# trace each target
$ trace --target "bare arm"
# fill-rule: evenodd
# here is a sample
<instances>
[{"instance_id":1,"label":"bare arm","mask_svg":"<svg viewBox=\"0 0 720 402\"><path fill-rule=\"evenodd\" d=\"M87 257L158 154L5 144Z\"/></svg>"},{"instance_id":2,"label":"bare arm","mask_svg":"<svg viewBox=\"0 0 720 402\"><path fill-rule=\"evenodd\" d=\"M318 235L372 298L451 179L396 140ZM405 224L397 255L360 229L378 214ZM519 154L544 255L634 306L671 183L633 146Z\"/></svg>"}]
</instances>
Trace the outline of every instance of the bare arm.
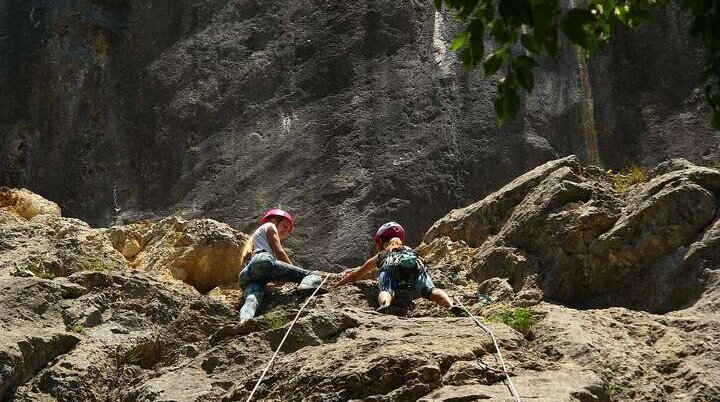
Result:
<instances>
[{"instance_id":1,"label":"bare arm","mask_svg":"<svg viewBox=\"0 0 720 402\"><path fill-rule=\"evenodd\" d=\"M355 281L365 276L372 270L377 268L377 254L364 263L362 266L354 270L341 279L334 287L338 287Z\"/></svg>"},{"instance_id":2,"label":"bare arm","mask_svg":"<svg viewBox=\"0 0 720 402\"><path fill-rule=\"evenodd\" d=\"M277 259L285 262L289 264L292 264L287 254L283 248L280 240L279 235L275 227L271 225L268 225L267 236L270 245L272 249L274 255Z\"/></svg>"}]
</instances>

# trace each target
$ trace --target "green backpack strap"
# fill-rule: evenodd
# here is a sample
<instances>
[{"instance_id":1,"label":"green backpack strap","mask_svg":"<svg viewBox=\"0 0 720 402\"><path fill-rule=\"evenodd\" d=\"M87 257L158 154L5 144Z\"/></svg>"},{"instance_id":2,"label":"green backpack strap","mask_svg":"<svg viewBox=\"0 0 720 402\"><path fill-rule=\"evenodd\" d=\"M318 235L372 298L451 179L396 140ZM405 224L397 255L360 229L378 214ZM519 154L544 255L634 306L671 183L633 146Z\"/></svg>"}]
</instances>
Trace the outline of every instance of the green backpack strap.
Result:
<instances>
[{"instance_id":1,"label":"green backpack strap","mask_svg":"<svg viewBox=\"0 0 720 402\"><path fill-rule=\"evenodd\" d=\"M408 273L423 268L424 266L421 259L415 251L410 249L401 249L399 250L393 250L388 253L383 264L383 267L397 267L401 272Z\"/></svg>"}]
</instances>

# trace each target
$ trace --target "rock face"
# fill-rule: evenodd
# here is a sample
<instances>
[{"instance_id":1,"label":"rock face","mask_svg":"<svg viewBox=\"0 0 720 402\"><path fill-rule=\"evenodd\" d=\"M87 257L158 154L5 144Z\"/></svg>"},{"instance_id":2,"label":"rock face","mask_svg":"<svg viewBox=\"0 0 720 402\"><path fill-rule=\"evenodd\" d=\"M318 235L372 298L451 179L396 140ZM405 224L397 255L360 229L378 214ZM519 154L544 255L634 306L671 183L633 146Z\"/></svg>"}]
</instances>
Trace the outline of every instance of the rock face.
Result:
<instances>
[{"instance_id":1,"label":"rock face","mask_svg":"<svg viewBox=\"0 0 720 402\"><path fill-rule=\"evenodd\" d=\"M8 214L13 214L22 219L29 220L39 215L48 215L56 217L61 216L61 211L59 207L56 203L49 201L38 195L33 193L26 189L10 189L3 186L0 190L0 209L6 218L4 219L12 219Z\"/></svg>"},{"instance_id":2,"label":"rock face","mask_svg":"<svg viewBox=\"0 0 720 402\"><path fill-rule=\"evenodd\" d=\"M205 293L218 286L236 281L241 268L241 253L246 236L219 222L207 219L187 221L173 217L162 220L154 224L148 222L110 228L108 232L114 247L126 257L131 265L141 270L150 272L159 277L175 278L191 285L201 293Z\"/></svg>"},{"instance_id":3,"label":"rock face","mask_svg":"<svg viewBox=\"0 0 720 402\"><path fill-rule=\"evenodd\" d=\"M4 208L7 218L0 221L0 271L31 276L47 277L66 276L81 271L111 272L130 268L147 273L156 279L189 285L200 293L206 293L219 286L235 282L241 269L240 255L247 236L219 222L207 219L189 221L175 217L164 219L155 223L143 222L106 229L94 229L81 220L60 217L60 211L55 204L27 191L9 190L5 193L22 195L26 201L16 203ZM36 206L53 206L48 214L39 214L26 221L22 216ZM23 205L15 209L14 205Z\"/></svg>"},{"instance_id":4,"label":"rock face","mask_svg":"<svg viewBox=\"0 0 720 402\"><path fill-rule=\"evenodd\" d=\"M173 214L188 218L211 217L242 231L251 232L263 210L281 204L298 213L300 225L291 243L303 265L325 269L357 264L367 251L374 228L390 219L406 224L415 245L423 232L449 209L472 203L539 163L574 152L585 162L599 160L614 168L682 153L697 163L709 163L718 157L718 133L709 129L708 116L698 92L700 48L686 38L687 21L674 10L659 12L655 27L632 33L618 32L608 53L585 64L567 43L563 58L545 63L538 73L536 89L518 120L498 130L492 106L496 79L484 79L479 71L464 72L447 48L457 28L450 15L437 14L428 2L385 0L339 1L234 0L112 1L82 0L70 2L3 1L0 8L0 80L0 184L29 188L61 204L66 214L99 226Z\"/></svg>"},{"instance_id":5,"label":"rock face","mask_svg":"<svg viewBox=\"0 0 720 402\"><path fill-rule=\"evenodd\" d=\"M498 317L518 306L530 307L537 321L524 335L499 321L488 324L497 338L522 400L555 401L717 401L720 394L719 312L720 304L720 231L716 214L720 172L677 159L661 164L644 181L619 191L606 172L568 157L536 167L478 203L453 211L433 225L419 248L437 285L464 302L481 320ZM220 278L229 273L224 266L202 264L232 254L241 247L244 235L210 219L188 221L175 217L106 229L93 229L75 219L52 217L0 221L0 318L0 399L11 401L245 401L306 295L291 285L271 286L256 319L237 325L237 298L217 297L218 288L203 296L191 277ZM361 281L318 296L301 316L253 400L264 401L468 401L513 399L501 379L478 363L500 367L491 338L466 318L454 318L432 303L401 291L389 316L375 313L377 290L373 281ZM36 263L51 267L52 277L34 267L27 277L13 263L31 255L43 256ZM72 244L75 259L100 262L69 269L62 250ZM67 226L63 240L57 235Z\"/></svg>"},{"instance_id":6,"label":"rock face","mask_svg":"<svg viewBox=\"0 0 720 402\"><path fill-rule=\"evenodd\" d=\"M720 264L715 255L707 250L717 250L716 233L720 173L716 170L695 166L683 160L674 160L658 165L647 183L636 184L619 194L605 173L592 168L583 170L576 157L569 157L547 163L520 177L480 202L452 212L434 224L424 237L428 248L446 248L445 236L451 241L463 241L474 254L470 273L477 282L496 277L505 277L517 293L533 289L542 291L545 297L575 306L592 307L616 305L656 312L662 312L694 304L707 284L707 268Z\"/></svg>"},{"instance_id":7,"label":"rock face","mask_svg":"<svg viewBox=\"0 0 720 402\"><path fill-rule=\"evenodd\" d=\"M667 159L681 157L703 165L712 164L718 157L718 132L710 128L702 90L697 84L701 78L703 50L684 33L689 31L691 19L686 17L677 4L670 4L653 15L656 23L642 25L629 32L622 28L613 33L613 38L605 51L595 57L588 65L588 78L591 83L594 118L599 154L607 167L617 169L631 162L653 166Z\"/></svg>"}]
</instances>

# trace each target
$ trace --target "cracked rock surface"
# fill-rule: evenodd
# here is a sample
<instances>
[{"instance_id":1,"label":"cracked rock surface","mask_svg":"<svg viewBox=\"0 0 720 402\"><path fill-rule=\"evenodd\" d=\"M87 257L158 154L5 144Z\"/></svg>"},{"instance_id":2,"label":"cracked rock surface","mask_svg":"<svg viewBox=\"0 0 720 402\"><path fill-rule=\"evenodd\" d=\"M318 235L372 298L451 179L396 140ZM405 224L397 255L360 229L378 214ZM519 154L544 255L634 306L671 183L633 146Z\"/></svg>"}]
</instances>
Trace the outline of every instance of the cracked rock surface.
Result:
<instances>
[{"instance_id":1,"label":"cracked rock surface","mask_svg":"<svg viewBox=\"0 0 720 402\"><path fill-rule=\"evenodd\" d=\"M420 250L437 285L463 301L495 333L515 386L525 401L625 401L720 401L719 315L720 301L718 201L720 172L675 159L659 165L647 179L620 192L603 172L570 157L542 164L476 204L450 212L427 232ZM0 401L245 401L293 317L308 296L293 285L271 285L257 318L239 326L236 312L242 293L221 279L238 271L229 255L240 249L246 236L217 221L168 218L97 230L51 211L24 218L5 200L0 209L8 217L0 221ZM377 291L374 282L366 280L318 295L299 319L253 399L265 401L512 401L503 377L482 367L501 368L492 339L468 318L452 317L434 304L403 291L387 316L375 312ZM491 318L516 307L530 308L537 322L524 333Z\"/></svg>"}]
</instances>

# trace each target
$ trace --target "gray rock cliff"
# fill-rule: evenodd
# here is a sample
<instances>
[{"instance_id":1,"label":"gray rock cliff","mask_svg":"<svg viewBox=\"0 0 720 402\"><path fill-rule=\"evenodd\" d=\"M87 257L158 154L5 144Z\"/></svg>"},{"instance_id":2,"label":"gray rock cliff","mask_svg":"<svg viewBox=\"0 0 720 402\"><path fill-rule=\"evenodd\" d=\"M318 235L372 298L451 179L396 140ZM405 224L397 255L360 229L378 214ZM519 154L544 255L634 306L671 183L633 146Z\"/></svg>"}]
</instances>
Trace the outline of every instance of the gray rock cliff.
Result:
<instances>
[{"instance_id":1,"label":"gray rock cliff","mask_svg":"<svg viewBox=\"0 0 720 402\"><path fill-rule=\"evenodd\" d=\"M356 1L201 0L159 1L114 0L42 1L2 0L0 12L0 184L28 188L58 202L66 214L99 226L170 214L220 219L240 230L251 231L263 209L280 204L297 212L300 219L293 245L301 262L318 269L358 263L376 226L391 218L407 225L412 243L446 210L474 202L535 165L563 155L576 154L584 161L619 169L631 161L652 164L667 157L682 156L706 165L718 157L718 133L711 130L698 88L701 56L698 46L687 38L687 20L673 8L658 13L656 24L631 33L619 31L607 53L586 63L567 44L562 58L546 62L538 72L536 93L529 97L519 119L501 129L495 126L493 106L495 79L485 79L479 71L464 72L447 48L457 27L450 16L437 14L429 2L384 0Z\"/></svg>"}]
</instances>

